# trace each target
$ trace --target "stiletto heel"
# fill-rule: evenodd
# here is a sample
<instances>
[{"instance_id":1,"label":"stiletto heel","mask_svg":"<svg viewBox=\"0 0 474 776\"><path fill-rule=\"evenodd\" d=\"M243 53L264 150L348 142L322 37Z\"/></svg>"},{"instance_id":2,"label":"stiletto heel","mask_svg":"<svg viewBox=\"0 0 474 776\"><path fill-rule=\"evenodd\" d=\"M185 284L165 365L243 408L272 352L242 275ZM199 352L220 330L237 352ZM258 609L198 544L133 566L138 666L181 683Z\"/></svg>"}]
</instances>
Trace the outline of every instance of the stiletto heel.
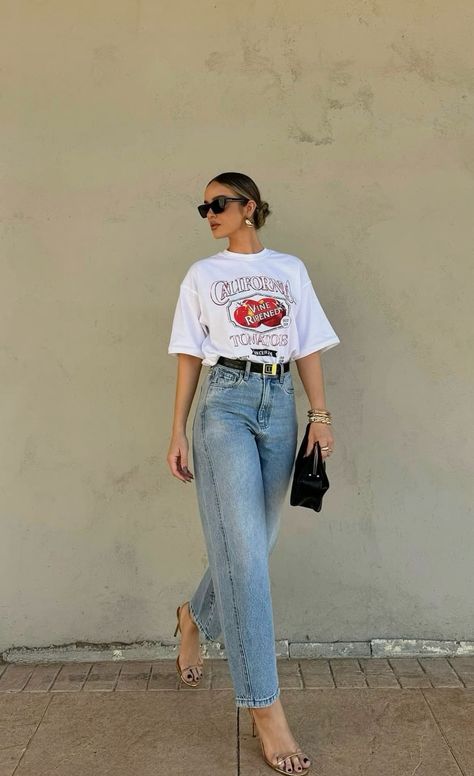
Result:
<instances>
[{"instance_id":1,"label":"stiletto heel","mask_svg":"<svg viewBox=\"0 0 474 776\"><path fill-rule=\"evenodd\" d=\"M285 754L281 756L277 755L276 763L272 763L266 756L262 740L259 734L258 736L264 760L271 768L279 773L286 774L291 773L282 767L286 759L296 756L304 755L304 752L300 749ZM253 712L251 707L247 707L252 720L252 735L255 737L256 724ZM303 767L301 771L295 771L293 767L292 775L297 774L300 776L304 776L308 773L311 766Z\"/></svg>"},{"instance_id":2,"label":"stiletto heel","mask_svg":"<svg viewBox=\"0 0 474 776\"><path fill-rule=\"evenodd\" d=\"M177 672L183 682L187 685L193 687L197 687L200 683L202 676L202 668L201 668L203 664L201 659L198 664L185 667L184 669L181 669L179 663L179 653L176 659L176 666ZM185 672L187 672L192 668L201 670L201 676L196 680L188 681L184 676ZM177 618L177 623L175 631L173 635L176 636L179 629L182 634L180 622L180 612L184 605L178 606L176 614Z\"/></svg>"},{"instance_id":3,"label":"stiletto heel","mask_svg":"<svg viewBox=\"0 0 474 776\"><path fill-rule=\"evenodd\" d=\"M251 717L252 723L252 736L255 737L256 737L255 727L255 723L252 711L251 711L250 707L247 707Z\"/></svg>"}]
</instances>

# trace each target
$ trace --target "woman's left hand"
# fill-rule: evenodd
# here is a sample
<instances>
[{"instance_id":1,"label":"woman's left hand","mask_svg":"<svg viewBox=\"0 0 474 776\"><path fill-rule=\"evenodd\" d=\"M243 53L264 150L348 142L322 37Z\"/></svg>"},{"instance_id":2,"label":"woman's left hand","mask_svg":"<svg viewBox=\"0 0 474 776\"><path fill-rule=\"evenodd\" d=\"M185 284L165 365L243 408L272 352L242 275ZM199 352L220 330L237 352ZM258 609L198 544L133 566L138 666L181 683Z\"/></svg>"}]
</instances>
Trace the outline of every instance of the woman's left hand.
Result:
<instances>
[{"instance_id":1,"label":"woman's left hand","mask_svg":"<svg viewBox=\"0 0 474 776\"><path fill-rule=\"evenodd\" d=\"M330 424L318 422L309 422L308 442L305 457L310 455L318 440L320 445L322 458L323 460L329 456L334 449L334 440L332 432L332 425Z\"/></svg>"}]
</instances>

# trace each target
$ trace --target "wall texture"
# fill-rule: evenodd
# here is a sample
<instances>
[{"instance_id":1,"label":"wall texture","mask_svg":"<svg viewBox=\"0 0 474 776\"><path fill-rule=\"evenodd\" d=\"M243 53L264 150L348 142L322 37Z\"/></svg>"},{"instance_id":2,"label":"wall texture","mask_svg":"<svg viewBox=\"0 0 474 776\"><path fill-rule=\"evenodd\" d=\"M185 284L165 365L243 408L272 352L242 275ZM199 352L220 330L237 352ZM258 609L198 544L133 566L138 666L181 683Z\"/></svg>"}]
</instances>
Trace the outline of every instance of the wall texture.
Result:
<instances>
[{"instance_id":1,"label":"wall texture","mask_svg":"<svg viewBox=\"0 0 474 776\"><path fill-rule=\"evenodd\" d=\"M318 641L401 637L474 639L472 440L473 333L473 5L469 1L375 0L204 2L12 2L3 2L0 59L1 188L0 367L1 456L0 647L172 638L176 605L190 597L207 562L193 485L185 486L172 477L166 464L177 362L166 351L178 286L190 263L228 245L215 242L195 210L209 178L224 170L240 170L254 177L274 211L260 237L264 244L302 257L341 344L323 356L328 407L333 412L336 449L328 464L331 486L321 514L287 506L279 539L270 561L277 638ZM306 420L307 401L294 368L301 436Z\"/></svg>"}]
</instances>

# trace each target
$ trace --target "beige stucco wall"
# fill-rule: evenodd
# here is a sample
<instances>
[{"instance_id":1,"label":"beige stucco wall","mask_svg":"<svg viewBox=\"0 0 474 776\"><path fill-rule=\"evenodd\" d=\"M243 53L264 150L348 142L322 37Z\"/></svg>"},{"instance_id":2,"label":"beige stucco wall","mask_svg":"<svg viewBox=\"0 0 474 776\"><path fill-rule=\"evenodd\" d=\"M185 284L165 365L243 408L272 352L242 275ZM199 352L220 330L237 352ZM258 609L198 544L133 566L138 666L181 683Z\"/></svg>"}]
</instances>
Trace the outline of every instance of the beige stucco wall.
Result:
<instances>
[{"instance_id":1,"label":"beige stucco wall","mask_svg":"<svg viewBox=\"0 0 474 776\"><path fill-rule=\"evenodd\" d=\"M333 413L336 451L327 466L332 486L321 514L286 506L280 537L270 561L277 638L325 641L381 637L474 638L473 577L472 404L473 368L472 317L474 28L472 3L465 0L438 3L415 0L232 3L68 2L1 2L1 227L0 330L1 486L0 647L172 638L176 605L190 597L207 562L193 485L184 486L170 475L166 464L177 362L166 350L179 283L190 263L227 245L214 240L195 209L211 176L225 170L241 170L255 178L274 211L260 237L264 245L294 253L304 260L341 344L323 356L328 406ZM308 403L294 368L301 438Z\"/></svg>"}]
</instances>

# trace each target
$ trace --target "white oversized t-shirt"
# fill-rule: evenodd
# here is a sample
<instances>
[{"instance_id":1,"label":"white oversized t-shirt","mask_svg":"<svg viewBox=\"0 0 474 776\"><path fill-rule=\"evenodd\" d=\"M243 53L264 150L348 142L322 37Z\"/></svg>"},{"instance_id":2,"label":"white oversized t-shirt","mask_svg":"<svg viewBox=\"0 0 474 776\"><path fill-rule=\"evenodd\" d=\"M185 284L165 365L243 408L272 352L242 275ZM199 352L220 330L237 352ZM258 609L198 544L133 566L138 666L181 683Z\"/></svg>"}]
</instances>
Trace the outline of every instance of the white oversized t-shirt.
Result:
<instances>
[{"instance_id":1,"label":"white oversized t-shirt","mask_svg":"<svg viewBox=\"0 0 474 776\"><path fill-rule=\"evenodd\" d=\"M340 342L318 299L303 261L296 256L267 248L258 252L247 254L223 250L211 256L194 262L189 268L180 285L179 297L175 309L168 349L169 354L185 353L200 357L203 365L213 366L220 356L243 359L263 363L280 363L297 359L316 351L324 352Z\"/></svg>"}]
</instances>

